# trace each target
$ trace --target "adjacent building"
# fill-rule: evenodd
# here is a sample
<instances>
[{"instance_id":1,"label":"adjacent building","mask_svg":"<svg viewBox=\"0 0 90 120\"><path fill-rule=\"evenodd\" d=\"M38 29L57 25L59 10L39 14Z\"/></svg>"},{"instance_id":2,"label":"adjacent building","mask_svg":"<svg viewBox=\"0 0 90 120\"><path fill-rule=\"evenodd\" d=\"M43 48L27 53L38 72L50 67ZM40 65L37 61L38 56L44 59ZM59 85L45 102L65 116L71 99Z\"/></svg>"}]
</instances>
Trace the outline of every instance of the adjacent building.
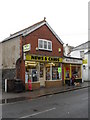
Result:
<instances>
[{"instance_id":1,"label":"adjacent building","mask_svg":"<svg viewBox=\"0 0 90 120\"><path fill-rule=\"evenodd\" d=\"M83 60L82 74L82 81L90 81L90 74L89 76L90 70L90 64L89 60L90 54L90 41L88 41L78 46L74 47L74 48L70 54L70 56L75 57L82 58Z\"/></svg>"},{"instance_id":2,"label":"adjacent building","mask_svg":"<svg viewBox=\"0 0 90 120\"><path fill-rule=\"evenodd\" d=\"M70 57L70 54L71 52L74 48L74 46L71 46L67 44L63 46L64 51L64 55Z\"/></svg>"},{"instance_id":3,"label":"adjacent building","mask_svg":"<svg viewBox=\"0 0 90 120\"><path fill-rule=\"evenodd\" d=\"M82 83L82 58L70 57L64 56L63 63L64 71L63 75L64 73L64 84L69 84L70 83L70 79L72 79L73 74L75 76L75 80L73 81Z\"/></svg>"}]
</instances>

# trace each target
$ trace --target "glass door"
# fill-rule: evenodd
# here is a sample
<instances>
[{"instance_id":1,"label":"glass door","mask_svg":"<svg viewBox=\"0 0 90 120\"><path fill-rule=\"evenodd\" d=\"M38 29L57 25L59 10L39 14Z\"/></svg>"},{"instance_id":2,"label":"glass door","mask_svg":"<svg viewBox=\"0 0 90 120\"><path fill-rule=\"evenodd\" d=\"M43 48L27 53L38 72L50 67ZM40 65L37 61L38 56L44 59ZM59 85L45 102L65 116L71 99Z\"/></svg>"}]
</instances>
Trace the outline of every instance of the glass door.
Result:
<instances>
[{"instance_id":1,"label":"glass door","mask_svg":"<svg viewBox=\"0 0 90 120\"><path fill-rule=\"evenodd\" d=\"M45 82L44 75L44 63L40 63L40 80L39 78L40 82L40 86L45 86Z\"/></svg>"}]
</instances>

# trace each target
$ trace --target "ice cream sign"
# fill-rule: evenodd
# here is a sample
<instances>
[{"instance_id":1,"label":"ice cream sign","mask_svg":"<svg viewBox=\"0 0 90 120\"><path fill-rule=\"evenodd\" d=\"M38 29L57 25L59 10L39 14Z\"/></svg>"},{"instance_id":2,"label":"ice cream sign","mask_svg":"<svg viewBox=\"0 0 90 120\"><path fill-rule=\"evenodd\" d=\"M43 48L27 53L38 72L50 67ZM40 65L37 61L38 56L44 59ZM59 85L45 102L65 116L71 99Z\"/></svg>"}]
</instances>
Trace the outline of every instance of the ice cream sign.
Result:
<instances>
[{"instance_id":1,"label":"ice cream sign","mask_svg":"<svg viewBox=\"0 0 90 120\"><path fill-rule=\"evenodd\" d=\"M29 44L25 44L27 45L23 45L23 52L26 52L30 50L31 49L31 45Z\"/></svg>"}]
</instances>

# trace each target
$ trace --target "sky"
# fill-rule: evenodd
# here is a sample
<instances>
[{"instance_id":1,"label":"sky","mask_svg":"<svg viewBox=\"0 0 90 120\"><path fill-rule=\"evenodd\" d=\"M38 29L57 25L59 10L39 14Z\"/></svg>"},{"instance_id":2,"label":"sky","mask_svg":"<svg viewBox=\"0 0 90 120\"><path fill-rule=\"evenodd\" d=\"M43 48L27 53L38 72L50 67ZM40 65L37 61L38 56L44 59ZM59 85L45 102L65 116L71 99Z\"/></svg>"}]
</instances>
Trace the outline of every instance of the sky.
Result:
<instances>
[{"instance_id":1,"label":"sky","mask_svg":"<svg viewBox=\"0 0 90 120\"><path fill-rule=\"evenodd\" d=\"M72 46L77 46L83 43L88 41L88 0L0 0L0 41L1 41L10 36L10 34L12 34L32 25L44 19L45 16L46 18L46 20L52 28L65 44L68 44Z\"/></svg>"}]
</instances>

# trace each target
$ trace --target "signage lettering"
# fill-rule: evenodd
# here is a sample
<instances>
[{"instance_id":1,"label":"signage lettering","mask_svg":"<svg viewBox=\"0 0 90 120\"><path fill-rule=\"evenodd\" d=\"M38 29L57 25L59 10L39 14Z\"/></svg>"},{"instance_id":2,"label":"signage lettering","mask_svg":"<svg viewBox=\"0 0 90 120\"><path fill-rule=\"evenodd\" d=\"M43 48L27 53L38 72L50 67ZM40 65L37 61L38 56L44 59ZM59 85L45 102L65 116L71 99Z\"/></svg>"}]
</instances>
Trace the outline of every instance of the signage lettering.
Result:
<instances>
[{"instance_id":1,"label":"signage lettering","mask_svg":"<svg viewBox=\"0 0 90 120\"><path fill-rule=\"evenodd\" d=\"M44 56L40 56L28 55L27 53L26 58L26 60L30 60L41 61L47 61L58 62L62 62L62 58L52 57Z\"/></svg>"},{"instance_id":2,"label":"signage lettering","mask_svg":"<svg viewBox=\"0 0 90 120\"><path fill-rule=\"evenodd\" d=\"M64 60L63 58L63 62L66 63L71 63L82 64L82 60L74 59L65 58Z\"/></svg>"}]
</instances>

